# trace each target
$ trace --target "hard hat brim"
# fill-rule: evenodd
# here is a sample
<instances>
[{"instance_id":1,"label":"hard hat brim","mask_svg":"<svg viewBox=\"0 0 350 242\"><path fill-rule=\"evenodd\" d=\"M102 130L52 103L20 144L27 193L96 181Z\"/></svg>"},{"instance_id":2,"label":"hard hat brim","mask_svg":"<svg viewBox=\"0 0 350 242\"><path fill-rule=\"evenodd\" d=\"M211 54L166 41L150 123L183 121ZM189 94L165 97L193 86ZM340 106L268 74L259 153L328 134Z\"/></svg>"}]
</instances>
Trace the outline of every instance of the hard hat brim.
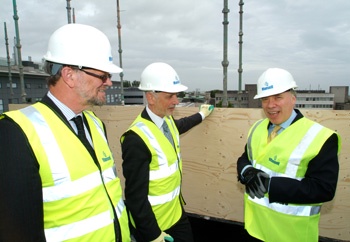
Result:
<instances>
[{"instance_id":1,"label":"hard hat brim","mask_svg":"<svg viewBox=\"0 0 350 242\"><path fill-rule=\"evenodd\" d=\"M258 99L270 96L277 95L292 89L294 90L298 87L296 85L295 87L286 89L278 92L277 93L273 92L273 91L269 93L267 92L263 93L259 95L260 94L255 95L253 99Z\"/></svg>"},{"instance_id":2,"label":"hard hat brim","mask_svg":"<svg viewBox=\"0 0 350 242\"><path fill-rule=\"evenodd\" d=\"M154 89L156 88L152 88L144 87L141 85L139 86L139 90L144 91L157 91L171 93L177 93L185 91L189 88L188 87L184 85L180 84L175 86L174 85L171 89L167 88L163 88L161 87Z\"/></svg>"}]
</instances>

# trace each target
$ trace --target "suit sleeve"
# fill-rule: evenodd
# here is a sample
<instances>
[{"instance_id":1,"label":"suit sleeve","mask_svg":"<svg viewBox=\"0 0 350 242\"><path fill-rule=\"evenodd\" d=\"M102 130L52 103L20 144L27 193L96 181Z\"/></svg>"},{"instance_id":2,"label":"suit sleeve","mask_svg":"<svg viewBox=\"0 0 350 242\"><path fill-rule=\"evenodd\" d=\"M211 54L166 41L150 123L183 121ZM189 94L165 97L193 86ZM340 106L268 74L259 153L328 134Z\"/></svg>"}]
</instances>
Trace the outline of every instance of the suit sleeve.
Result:
<instances>
[{"instance_id":1,"label":"suit sleeve","mask_svg":"<svg viewBox=\"0 0 350 242\"><path fill-rule=\"evenodd\" d=\"M123 173L125 180L125 203L135 222L137 229L138 235L142 237L146 241L150 241L156 239L161 233L160 229L148 199L149 177L149 165L151 161L151 154L148 148L142 139L132 131L128 131L121 146L123 163L122 162Z\"/></svg>"},{"instance_id":2,"label":"suit sleeve","mask_svg":"<svg viewBox=\"0 0 350 242\"><path fill-rule=\"evenodd\" d=\"M42 188L39 170L39 165L35 157L26 137L18 125L8 118L0 119L0 212L0 241L36 241L40 242L45 240L43 221L43 207Z\"/></svg>"},{"instance_id":3,"label":"suit sleeve","mask_svg":"<svg viewBox=\"0 0 350 242\"><path fill-rule=\"evenodd\" d=\"M241 156L241 157L238 158L237 163L237 175L240 175L244 167L248 165L252 165L250 161L249 160L247 153L247 146L246 144L244 152Z\"/></svg>"},{"instance_id":4,"label":"suit sleeve","mask_svg":"<svg viewBox=\"0 0 350 242\"><path fill-rule=\"evenodd\" d=\"M270 183L269 198L270 202L303 204L318 203L326 202L332 200L335 194L338 178L339 166L337 152L338 154L338 136L334 134L325 142L318 155L313 158L310 162L304 178L300 181L294 179L281 177L272 177Z\"/></svg>"},{"instance_id":5,"label":"suit sleeve","mask_svg":"<svg viewBox=\"0 0 350 242\"><path fill-rule=\"evenodd\" d=\"M195 113L193 115L176 120L174 120L178 130L180 134L182 134L186 132L195 126L201 123L202 121L202 117L200 113Z\"/></svg>"}]
</instances>

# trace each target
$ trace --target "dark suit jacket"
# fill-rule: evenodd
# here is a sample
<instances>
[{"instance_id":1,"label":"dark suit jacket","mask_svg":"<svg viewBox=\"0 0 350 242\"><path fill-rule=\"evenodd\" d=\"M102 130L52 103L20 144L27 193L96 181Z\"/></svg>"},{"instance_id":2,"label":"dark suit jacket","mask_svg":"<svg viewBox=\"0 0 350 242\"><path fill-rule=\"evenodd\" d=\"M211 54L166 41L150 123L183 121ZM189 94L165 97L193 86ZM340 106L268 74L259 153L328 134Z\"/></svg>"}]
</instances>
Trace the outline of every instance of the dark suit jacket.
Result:
<instances>
[{"instance_id":1,"label":"dark suit jacket","mask_svg":"<svg viewBox=\"0 0 350 242\"><path fill-rule=\"evenodd\" d=\"M300 181L294 179L283 177L272 177L270 182L269 195L269 199L270 203L276 202L286 204L290 203L301 204L321 203L332 200L335 194L338 178L339 166L337 152L338 154L338 137L335 133L329 137L322 147L320 151L310 162L304 178ZM245 151L237 162L237 170L238 174L241 174L242 169L247 165L251 164L248 158L247 151L247 147L245 147ZM299 110L294 110L298 113L291 125L296 121L304 117Z\"/></svg>"},{"instance_id":2,"label":"dark suit jacket","mask_svg":"<svg viewBox=\"0 0 350 242\"><path fill-rule=\"evenodd\" d=\"M128 209L131 213L138 229L138 233L145 239L149 241L156 238L161 232L154 215L151 206L148 201L149 168L149 165L151 161L151 154L147 146L141 138L133 131L129 131L125 133L125 138L122 144L122 155L123 161L122 166L125 179L125 202ZM202 121L202 116L198 113L175 121L176 127L181 135ZM141 114L142 117L151 121L151 120L145 108Z\"/></svg>"}]
</instances>

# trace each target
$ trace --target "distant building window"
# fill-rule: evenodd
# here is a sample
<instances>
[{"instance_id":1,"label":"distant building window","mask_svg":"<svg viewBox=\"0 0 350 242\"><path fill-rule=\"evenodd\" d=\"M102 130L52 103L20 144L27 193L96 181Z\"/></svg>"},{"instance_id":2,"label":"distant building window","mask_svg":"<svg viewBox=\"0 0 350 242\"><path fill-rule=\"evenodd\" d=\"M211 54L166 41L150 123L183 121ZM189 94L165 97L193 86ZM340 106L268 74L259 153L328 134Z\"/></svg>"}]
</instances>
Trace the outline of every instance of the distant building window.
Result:
<instances>
[{"instance_id":1,"label":"distant building window","mask_svg":"<svg viewBox=\"0 0 350 242\"><path fill-rule=\"evenodd\" d=\"M12 88L16 89L17 87L17 83L12 83ZM7 88L10 88L10 83L7 83Z\"/></svg>"},{"instance_id":2,"label":"distant building window","mask_svg":"<svg viewBox=\"0 0 350 242\"><path fill-rule=\"evenodd\" d=\"M26 89L31 89L31 84L30 83L26 83L25 86Z\"/></svg>"},{"instance_id":3,"label":"distant building window","mask_svg":"<svg viewBox=\"0 0 350 242\"><path fill-rule=\"evenodd\" d=\"M3 105L3 101L4 100L0 99L0 113L3 113L4 109Z\"/></svg>"},{"instance_id":4,"label":"distant building window","mask_svg":"<svg viewBox=\"0 0 350 242\"><path fill-rule=\"evenodd\" d=\"M143 98L143 96L137 95L127 95L129 96L125 96L125 98L131 98L129 99L133 98L137 98L135 99L142 98Z\"/></svg>"}]
</instances>

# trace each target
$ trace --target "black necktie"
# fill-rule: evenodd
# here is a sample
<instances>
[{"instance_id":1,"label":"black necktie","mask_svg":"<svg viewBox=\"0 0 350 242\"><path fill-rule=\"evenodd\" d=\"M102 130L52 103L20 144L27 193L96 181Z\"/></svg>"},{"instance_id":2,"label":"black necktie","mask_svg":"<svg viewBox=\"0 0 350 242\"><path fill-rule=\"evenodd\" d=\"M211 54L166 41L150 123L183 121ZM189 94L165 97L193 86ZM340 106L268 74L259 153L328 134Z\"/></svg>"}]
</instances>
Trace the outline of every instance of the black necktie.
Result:
<instances>
[{"instance_id":1,"label":"black necktie","mask_svg":"<svg viewBox=\"0 0 350 242\"><path fill-rule=\"evenodd\" d=\"M163 130L164 134L173 146L174 146L174 144L173 139L168 126L166 122L167 121L164 121L162 126L163 128Z\"/></svg>"},{"instance_id":2,"label":"black necktie","mask_svg":"<svg viewBox=\"0 0 350 242\"><path fill-rule=\"evenodd\" d=\"M78 137L85 146L87 147L87 145L91 147L91 145L86 136L84 127L82 118L81 116L77 116L74 118L72 118L72 122L73 120L75 124L76 124L78 132Z\"/></svg>"}]
</instances>

